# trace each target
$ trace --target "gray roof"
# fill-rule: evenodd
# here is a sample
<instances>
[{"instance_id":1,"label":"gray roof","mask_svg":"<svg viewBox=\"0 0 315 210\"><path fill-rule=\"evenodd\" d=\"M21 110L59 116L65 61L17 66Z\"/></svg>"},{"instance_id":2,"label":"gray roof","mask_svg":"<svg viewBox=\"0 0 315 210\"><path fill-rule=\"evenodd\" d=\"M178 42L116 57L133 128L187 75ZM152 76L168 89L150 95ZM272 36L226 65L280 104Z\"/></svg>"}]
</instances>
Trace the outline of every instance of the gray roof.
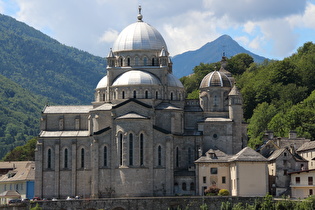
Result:
<instances>
[{"instance_id":1,"label":"gray roof","mask_svg":"<svg viewBox=\"0 0 315 210\"><path fill-rule=\"evenodd\" d=\"M208 162L214 163L225 162L229 162L229 159L233 156L229 155L228 155L220 150L215 150L211 149L206 152L206 155L207 156L202 156L194 162L199 163L210 163ZM209 154L208 156L209 153L213 153L215 154L215 158L210 158Z\"/></svg>"},{"instance_id":2,"label":"gray roof","mask_svg":"<svg viewBox=\"0 0 315 210\"><path fill-rule=\"evenodd\" d=\"M90 135L89 131L42 131L39 136L42 137L83 137L90 136Z\"/></svg>"},{"instance_id":3,"label":"gray roof","mask_svg":"<svg viewBox=\"0 0 315 210\"><path fill-rule=\"evenodd\" d=\"M35 180L35 162L33 161L12 161L8 162L0 162L0 169L3 168L7 169L9 168L13 168L7 174L0 176L0 183L3 182L23 181L28 180Z\"/></svg>"},{"instance_id":4,"label":"gray roof","mask_svg":"<svg viewBox=\"0 0 315 210\"><path fill-rule=\"evenodd\" d=\"M249 161L262 162L269 161L259 153L255 151L251 148L250 147L246 147L244 148L230 159L230 161Z\"/></svg>"},{"instance_id":5,"label":"gray roof","mask_svg":"<svg viewBox=\"0 0 315 210\"><path fill-rule=\"evenodd\" d=\"M155 107L155 109L160 110L182 110L182 109L175 106L169 103L164 102L159 104Z\"/></svg>"},{"instance_id":6,"label":"gray roof","mask_svg":"<svg viewBox=\"0 0 315 210\"><path fill-rule=\"evenodd\" d=\"M118 117L115 119L149 119L149 117L144 116L134 112L129 112L131 113L128 113L124 115Z\"/></svg>"},{"instance_id":7,"label":"gray roof","mask_svg":"<svg viewBox=\"0 0 315 210\"><path fill-rule=\"evenodd\" d=\"M309 142L310 142L310 139L300 138L288 139L290 138L281 138L280 141L280 148L286 148L284 147L290 148L292 145L296 149L300 148L304 143Z\"/></svg>"},{"instance_id":8,"label":"gray roof","mask_svg":"<svg viewBox=\"0 0 315 210\"><path fill-rule=\"evenodd\" d=\"M268 158L269 162L271 160L273 160L279 157L283 152L284 151L287 149L283 148L281 149L275 150Z\"/></svg>"},{"instance_id":9,"label":"gray roof","mask_svg":"<svg viewBox=\"0 0 315 210\"><path fill-rule=\"evenodd\" d=\"M113 105L110 103L105 103L93 109L93 111L107 111L112 109Z\"/></svg>"},{"instance_id":10,"label":"gray roof","mask_svg":"<svg viewBox=\"0 0 315 210\"><path fill-rule=\"evenodd\" d=\"M310 141L305 143L296 150L299 152L308 150L312 150L315 149L315 141Z\"/></svg>"},{"instance_id":11,"label":"gray roof","mask_svg":"<svg viewBox=\"0 0 315 210\"><path fill-rule=\"evenodd\" d=\"M234 96L240 96L241 94L239 90L236 86L237 85L234 85L229 94L229 95Z\"/></svg>"},{"instance_id":12,"label":"gray roof","mask_svg":"<svg viewBox=\"0 0 315 210\"><path fill-rule=\"evenodd\" d=\"M213 117L208 117L203 121L206 122L231 122L233 121L229 118L225 118Z\"/></svg>"},{"instance_id":13,"label":"gray roof","mask_svg":"<svg viewBox=\"0 0 315 210\"><path fill-rule=\"evenodd\" d=\"M260 154L249 147L246 147L241 150L241 151L234 155L228 155L223 152L219 150L214 150L210 149L208 152L207 150L206 156L201 156L197 161L196 159L195 163L212 163L227 162L225 163L238 161L247 162L267 162L269 161ZM211 154L209 153L213 153L215 154L215 158L211 158L211 156L207 154Z\"/></svg>"},{"instance_id":14,"label":"gray roof","mask_svg":"<svg viewBox=\"0 0 315 210\"><path fill-rule=\"evenodd\" d=\"M86 105L82 106L46 106L43 111L44 114L82 114L89 113L89 111L93 109L93 106L91 105Z\"/></svg>"}]
</instances>

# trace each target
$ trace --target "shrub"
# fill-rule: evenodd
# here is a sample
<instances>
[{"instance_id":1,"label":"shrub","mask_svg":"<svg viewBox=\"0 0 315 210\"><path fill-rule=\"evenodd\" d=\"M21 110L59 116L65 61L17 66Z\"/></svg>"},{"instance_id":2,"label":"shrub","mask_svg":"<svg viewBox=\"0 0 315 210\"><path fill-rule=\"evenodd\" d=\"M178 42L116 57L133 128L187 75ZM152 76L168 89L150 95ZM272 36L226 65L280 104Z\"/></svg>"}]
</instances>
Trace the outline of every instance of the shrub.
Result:
<instances>
[{"instance_id":1,"label":"shrub","mask_svg":"<svg viewBox=\"0 0 315 210\"><path fill-rule=\"evenodd\" d=\"M230 194L228 190L226 189L223 189L219 190L219 191L218 195L221 196L229 196Z\"/></svg>"},{"instance_id":2,"label":"shrub","mask_svg":"<svg viewBox=\"0 0 315 210\"><path fill-rule=\"evenodd\" d=\"M210 196L214 196L218 195L218 194L220 190L219 188L215 187L208 187L204 192L205 194Z\"/></svg>"}]
</instances>

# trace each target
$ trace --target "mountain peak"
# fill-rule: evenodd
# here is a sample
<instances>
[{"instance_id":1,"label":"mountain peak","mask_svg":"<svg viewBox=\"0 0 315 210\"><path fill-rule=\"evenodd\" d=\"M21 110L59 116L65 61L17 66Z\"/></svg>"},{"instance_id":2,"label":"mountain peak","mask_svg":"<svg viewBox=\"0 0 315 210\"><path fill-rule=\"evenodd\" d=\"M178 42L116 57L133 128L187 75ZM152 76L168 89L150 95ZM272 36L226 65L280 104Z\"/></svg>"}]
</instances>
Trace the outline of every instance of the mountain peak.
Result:
<instances>
[{"instance_id":1,"label":"mountain peak","mask_svg":"<svg viewBox=\"0 0 315 210\"><path fill-rule=\"evenodd\" d=\"M257 55L247 50L242 47L233 39L228 35L222 35L215 40L204 45L200 48L194 51L190 51L177 55L173 59L173 72L176 77L180 78L188 75L192 73L193 68L201 63L212 63L217 62L221 60L223 54L229 58L237 54L242 53L246 53L253 57L255 62L259 63L264 62L265 58Z\"/></svg>"}]
</instances>

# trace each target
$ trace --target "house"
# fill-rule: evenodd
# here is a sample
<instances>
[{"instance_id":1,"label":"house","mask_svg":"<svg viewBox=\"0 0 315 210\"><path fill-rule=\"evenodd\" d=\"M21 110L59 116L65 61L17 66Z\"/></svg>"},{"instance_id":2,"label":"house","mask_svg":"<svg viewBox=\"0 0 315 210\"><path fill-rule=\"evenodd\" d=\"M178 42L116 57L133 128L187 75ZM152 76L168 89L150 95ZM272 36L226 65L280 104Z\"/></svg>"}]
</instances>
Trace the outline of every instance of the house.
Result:
<instances>
[{"instance_id":1,"label":"house","mask_svg":"<svg viewBox=\"0 0 315 210\"><path fill-rule=\"evenodd\" d=\"M304 159L308 160L308 169L315 169L315 141L308 141L310 142L306 142L297 149L297 153L303 157Z\"/></svg>"},{"instance_id":2,"label":"house","mask_svg":"<svg viewBox=\"0 0 315 210\"><path fill-rule=\"evenodd\" d=\"M308 170L303 170L289 173L291 176L291 186L290 184L291 189L291 193L292 197L297 198L305 198L309 196L314 195L315 191L315 186L314 182L315 178L315 169L312 169Z\"/></svg>"},{"instance_id":3,"label":"house","mask_svg":"<svg viewBox=\"0 0 315 210\"><path fill-rule=\"evenodd\" d=\"M280 196L284 194L290 195L290 177L289 173L291 172L303 170L307 169L308 161L306 160L296 153L292 153L288 148L282 148L274 151L268 158L269 164L268 162L269 178L269 194L276 196Z\"/></svg>"},{"instance_id":4,"label":"house","mask_svg":"<svg viewBox=\"0 0 315 210\"><path fill-rule=\"evenodd\" d=\"M1 172L0 179L0 194L3 193L3 194L5 199L9 198L7 194L3 192L6 192L14 191L19 194L21 199L27 198L31 200L34 196L34 191L35 169L35 162L33 161L11 161L9 162L0 162L0 168ZM13 195L16 197L16 194Z\"/></svg>"},{"instance_id":5,"label":"house","mask_svg":"<svg viewBox=\"0 0 315 210\"><path fill-rule=\"evenodd\" d=\"M206 154L195 161L197 178L197 194L202 195L205 189L209 187L216 187L222 189L228 189L232 196L265 196L268 191L268 170L267 166L268 160L258 153L249 147L246 147L234 155L228 155L219 150L209 150Z\"/></svg>"}]
</instances>

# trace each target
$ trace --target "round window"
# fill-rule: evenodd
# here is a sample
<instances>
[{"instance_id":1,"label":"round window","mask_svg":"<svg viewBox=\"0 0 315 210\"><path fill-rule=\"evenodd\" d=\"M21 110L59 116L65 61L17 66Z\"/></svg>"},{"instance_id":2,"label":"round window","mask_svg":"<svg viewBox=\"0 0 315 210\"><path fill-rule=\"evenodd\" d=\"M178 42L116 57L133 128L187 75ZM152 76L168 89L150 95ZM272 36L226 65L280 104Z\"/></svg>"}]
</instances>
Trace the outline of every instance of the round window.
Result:
<instances>
[{"instance_id":1,"label":"round window","mask_svg":"<svg viewBox=\"0 0 315 210\"><path fill-rule=\"evenodd\" d=\"M213 138L216 139L218 138L218 135L217 134L213 134Z\"/></svg>"}]
</instances>

